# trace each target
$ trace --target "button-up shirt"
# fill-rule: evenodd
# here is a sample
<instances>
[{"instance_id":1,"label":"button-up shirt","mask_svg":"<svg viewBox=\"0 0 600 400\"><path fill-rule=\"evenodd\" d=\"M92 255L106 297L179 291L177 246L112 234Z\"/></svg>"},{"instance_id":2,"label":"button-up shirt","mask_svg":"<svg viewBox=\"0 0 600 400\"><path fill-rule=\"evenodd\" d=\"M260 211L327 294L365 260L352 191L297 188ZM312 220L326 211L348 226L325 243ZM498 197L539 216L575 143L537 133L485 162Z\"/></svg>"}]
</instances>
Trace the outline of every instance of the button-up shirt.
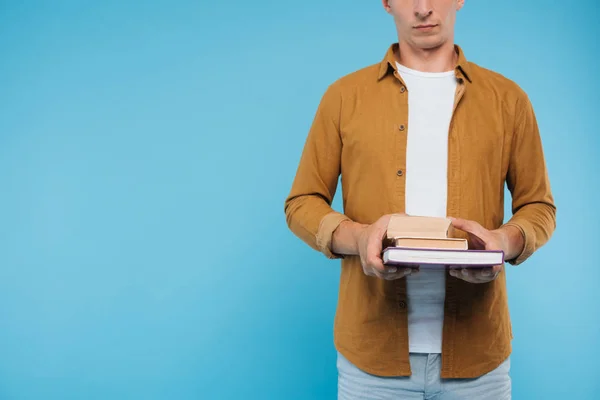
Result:
<instances>
[{"instance_id":1,"label":"button-up shirt","mask_svg":"<svg viewBox=\"0 0 600 400\"><path fill-rule=\"evenodd\" d=\"M321 100L307 137L290 193L284 202L287 223L292 232L314 249L341 263L338 303L334 323L334 341L336 349L363 371L380 376L410 376L406 279L388 281L364 274L359 256L333 254L331 245L333 233L342 221L349 220L364 224L371 224L384 215L404 212L406 177L412 172L406 168L406 148L410 125L408 118L408 99L410 92L397 71L398 43L389 47L382 61L342 77L328 86ZM524 250L516 257L505 262L514 265L521 264L550 239L556 225L556 211L544 157L541 138L533 108L528 96L516 83L497 73L467 61L461 48L456 45L457 61L454 71L458 82L448 137L448 184L447 215L476 221L489 230L508 224L518 228L524 237ZM441 377L446 378L476 377L492 370L510 355L512 334L507 298L505 269L490 283L472 284L446 274ZM512 212L506 222L504 213L505 187L511 192ZM344 210L334 210L331 205L340 184ZM456 230L457 237L467 237L467 233Z\"/></svg>"}]
</instances>

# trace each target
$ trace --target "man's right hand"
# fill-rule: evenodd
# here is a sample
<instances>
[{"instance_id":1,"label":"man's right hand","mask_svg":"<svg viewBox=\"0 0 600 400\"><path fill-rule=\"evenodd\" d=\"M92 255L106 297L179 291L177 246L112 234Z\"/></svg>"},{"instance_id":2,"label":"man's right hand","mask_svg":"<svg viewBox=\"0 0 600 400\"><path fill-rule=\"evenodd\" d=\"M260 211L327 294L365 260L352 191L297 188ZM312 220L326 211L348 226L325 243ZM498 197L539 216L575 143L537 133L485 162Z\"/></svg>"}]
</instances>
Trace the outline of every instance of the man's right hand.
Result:
<instances>
[{"instance_id":1,"label":"man's right hand","mask_svg":"<svg viewBox=\"0 0 600 400\"><path fill-rule=\"evenodd\" d=\"M348 221L343 222L334 233L333 243L335 251L342 254L348 254L359 255L363 270L366 275L378 277L387 280L391 280L400 279L408 275L418 272L418 266L403 268L398 268L394 266L388 266L384 265L381 255L383 241L391 215L385 215L369 226Z\"/></svg>"},{"instance_id":2,"label":"man's right hand","mask_svg":"<svg viewBox=\"0 0 600 400\"><path fill-rule=\"evenodd\" d=\"M382 244L391 215L385 215L374 223L363 227L358 236L357 245L359 252L362 267L365 274L369 276L375 276L387 280L391 280L400 279L413 273L418 272L418 266L404 268L400 268L393 266L388 266L384 265L381 255L382 251Z\"/></svg>"}]
</instances>

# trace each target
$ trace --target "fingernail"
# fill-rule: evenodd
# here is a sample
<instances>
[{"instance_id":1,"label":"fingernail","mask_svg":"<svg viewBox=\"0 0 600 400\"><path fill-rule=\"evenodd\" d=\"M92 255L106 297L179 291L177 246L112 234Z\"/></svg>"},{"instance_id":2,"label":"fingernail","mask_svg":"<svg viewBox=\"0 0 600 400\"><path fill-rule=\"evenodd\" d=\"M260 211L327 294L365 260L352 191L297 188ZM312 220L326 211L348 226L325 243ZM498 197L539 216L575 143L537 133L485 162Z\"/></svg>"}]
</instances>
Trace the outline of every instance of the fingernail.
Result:
<instances>
[{"instance_id":1,"label":"fingernail","mask_svg":"<svg viewBox=\"0 0 600 400\"><path fill-rule=\"evenodd\" d=\"M462 275L466 276L468 275L468 271L466 269L462 269L462 271L461 269Z\"/></svg>"},{"instance_id":2,"label":"fingernail","mask_svg":"<svg viewBox=\"0 0 600 400\"><path fill-rule=\"evenodd\" d=\"M397 268L395 267L390 267L389 269L388 267L388 272L393 273L397 272Z\"/></svg>"},{"instance_id":3,"label":"fingernail","mask_svg":"<svg viewBox=\"0 0 600 400\"><path fill-rule=\"evenodd\" d=\"M490 271L488 270L483 270L482 272L482 276L486 276L486 277L491 275Z\"/></svg>"},{"instance_id":4,"label":"fingernail","mask_svg":"<svg viewBox=\"0 0 600 400\"><path fill-rule=\"evenodd\" d=\"M404 271L406 275L408 275L412 273L412 269L408 268L405 268L405 271Z\"/></svg>"}]
</instances>

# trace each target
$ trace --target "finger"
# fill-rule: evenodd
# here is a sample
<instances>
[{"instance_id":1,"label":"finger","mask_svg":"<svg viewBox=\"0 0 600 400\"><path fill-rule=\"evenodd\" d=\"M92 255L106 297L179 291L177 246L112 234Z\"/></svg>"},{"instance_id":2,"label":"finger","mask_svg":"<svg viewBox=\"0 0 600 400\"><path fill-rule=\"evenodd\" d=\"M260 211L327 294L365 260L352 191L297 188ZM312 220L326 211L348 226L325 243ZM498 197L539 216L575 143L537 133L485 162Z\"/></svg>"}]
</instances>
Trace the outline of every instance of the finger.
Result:
<instances>
[{"instance_id":1,"label":"finger","mask_svg":"<svg viewBox=\"0 0 600 400\"><path fill-rule=\"evenodd\" d=\"M458 278L471 283L485 283L489 282L493 280L497 277L497 273L491 268L474 269L463 268L459 269L452 269L449 274L454 277Z\"/></svg>"},{"instance_id":2,"label":"finger","mask_svg":"<svg viewBox=\"0 0 600 400\"><path fill-rule=\"evenodd\" d=\"M476 279L477 279L481 281L487 281L492 280L496 277L497 273L491 268L484 268L476 272Z\"/></svg>"},{"instance_id":3,"label":"finger","mask_svg":"<svg viewBox=\"0 0 600 400\"><path fill-rule=\"evenodd\" d=\"M476 274L475 278L480 282L488 282L493 280L496 279L500 271L501 270L496 267L498 266L495 266L491 268L484 268L477 271L476 270Z\"/></svg>"},{"instance_id":4,"label":"finger","mask_svg":"<svg viewBox=\"0 0 600 400\"><path fill-rule=\"evenodd\" d=\"M481 225L475 221L458 218L450 217L451 222L454 227L477 236L479 236L484 233L485 229Z\"/></svg>"},{"instance_id":5,"label":"finger","mask_svg":"<svg viewBox=\"0 0 600 400\"><path fill-rule=\"evenodd\" d=\"M378 270L378 269L367 266L364 269L366 274L369 276L375 277L381 279L385 279L386 276L394 273L391 269L389 273L384 270Z\"/></svg>"},{"instance_id":6,"label":"finger","mask_svg":"<svg viewBox=\"0 0 600 400\"><path fill-rule=\"evenodd\" d=\"M477 279L474 276L473 272L466 268L457 268L450 271L450 275L459 279L472 283L477 283Z\"/></svg>"},{"instance_id":7,"label":"finger","mask_svg":"<svg viewBox=\"0 0 600 400\"><path fill-rule=\"evenodd\" d=\"M462 269L456 271L456 277L471 283L477 283L477 280L473 273L473 272L466 268L460 268Z\"/></svg>"},{"instance_id":8,"label":"finger","mask_svg":"<svg viewBox=\"0 0 600 400\"><path fill-rule=\"evenodd\" d=\"M376 223L380 228L380 230L379 235L384 234L387 227L392 216L393 215L389 214L381 217Z\"/></svg>"},{"instance_id":9,"label":"finger","mask_svg":"<svg viewBox=\"0 0 600 400\"><path fill-rule=\"evenodd\" d=\"M367 258L367 262L366 264L368 268L371 268L381 273L385 272L386 267L383 263L383 260L377 256L376 255L372 255Z\"/></svg>"},{"instance_id":10,"label":"finger","mask_svg":"<svg viewBox=\"0 0 600 400\"><path fill-rule=\"evenodd\" d=\"M470 244L473 248L478 249L485 249L487 241L487 231L480 225L476 222L462 219L456 219L452 218L452 225L457 228L467 233Z\"/></svg>"},{"instance_id":11,"label":"finger","mask_svg":"<svg viewBox=\"0 0 600 400\"><path fill-rule=\"evenodd\" d=\"M400 268L388 267L384 273L379 273L380 277L385 280L394 280L403 278L411 275L415 273L413 268Z\"/></svg>"},{"instance_id":12,"label":"finger","mask_svg":"<svg viewBox=\"0 0 600 400\"><path fill-rule=\"evenodd\" d=\"M367 254L366 256L368 265L372 267L376 268L381 271L385 270L384 269L383 261L381 257L382 245L381 239L377 239L375 235L370 237L367 246Z\"/></svg>"},{"instance_id":13,"label":"finger","mask_svg":"<svg viewBox=\"0 0 600 400\"><path fill-rule=\"evenodd\" d=\"M391 269L396 268L398 272L399 271L403 271L403 270L408 274L415 274L419 272L420 270L419 265L402 263L404 264L394 265L388 265L384 264L385 268L386 268L387 273L396 272Z\"/></svg>"},{"instance_id":14,"label":"finger","mask_svg":"<svg viewBox=\"0 0 600 400\"><path fill-rule=\"evenodd\" d=\"M406 276L406 274L403 269L398 272L394 273L388 273L382 274L381 278L388 281L400 279Z\"/></svg>"},{"instance_id":15,"label":"finger","mask_svg":"<svg viewBox=\"0 0 600 400\"><path fill-rule=\"evenodd\" d=\"M367 257L376 257L377 259L381 259L382 251L382 245L383 237L378 238L380 239L374 240L370 240L369 243L367 247Z\"/></svg>"},{"instance_id":16,"label":"finger","mask_svg":"<svg viewBox=\"0 0 600 400\"><path fill-rule=\"evenodd\" d=\"M474 234L470 233L469 234L473 246L477 249L485 249L487 246L486 242L480 237Z\"/></svg>"},{"instance_id":17,"label":"finger","mask_svg":"<svg viewBox=\"0 0 600 400\"><path fill-rule=\"evenodd\" d=\"M372 269L365 266L364 265L363 270L365 274L365 275L373 277L377 277L377 273Z\"/></svg>"},{"instance_id":18,"label":"finger","mask_svg":"<svg viewBox=\"0 0 600 400\"><path fill-rule=\"evenodd\" d=\"M455 217L448 217L451 221L452 226L459 229L464 231L469 232L472 230L473 226L472 221L461 218Z\"/></svg>"}]
</instances>

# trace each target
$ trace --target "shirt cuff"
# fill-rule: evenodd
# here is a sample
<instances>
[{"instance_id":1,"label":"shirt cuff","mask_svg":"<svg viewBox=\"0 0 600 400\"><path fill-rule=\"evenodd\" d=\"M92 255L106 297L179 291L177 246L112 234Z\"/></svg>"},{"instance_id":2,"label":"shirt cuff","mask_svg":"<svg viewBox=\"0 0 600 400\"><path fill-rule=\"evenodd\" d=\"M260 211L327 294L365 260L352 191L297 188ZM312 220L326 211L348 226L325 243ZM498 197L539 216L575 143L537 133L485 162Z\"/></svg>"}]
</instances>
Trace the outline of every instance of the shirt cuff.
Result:
<instances>
[{"instance_id":1,"label":"shirt cuff","mask_svg":"<svg viewBox=\"0 0 600 400\"><path fill-rule=\"evenodd\" d=\"M342 222L351 220L350 218L343 214L336 212L331 212L324 216L320 222L319 228L316 237L316 243L318 248L324 255L330 259L338 259L343 258L343 255L336 254L332 252L332 241L333 233Z\"/></svg>"},{"instance_id":2,"label":"shirt cuff","mask_svg":"<svg viewBox=\"0 0 600 400\"><path fill-rule=\"evenodd\" d=\"M520 220L508 221L504 226L512 226L518 228L523 236L524 244L522 251L517 256L510 260L504 260L512 265L518 265L522 263L530 257L534 253L535 247L535 238L533 237L535 233L532 226L528 221L522 219Z\"/></svg>"}]
</instances>

